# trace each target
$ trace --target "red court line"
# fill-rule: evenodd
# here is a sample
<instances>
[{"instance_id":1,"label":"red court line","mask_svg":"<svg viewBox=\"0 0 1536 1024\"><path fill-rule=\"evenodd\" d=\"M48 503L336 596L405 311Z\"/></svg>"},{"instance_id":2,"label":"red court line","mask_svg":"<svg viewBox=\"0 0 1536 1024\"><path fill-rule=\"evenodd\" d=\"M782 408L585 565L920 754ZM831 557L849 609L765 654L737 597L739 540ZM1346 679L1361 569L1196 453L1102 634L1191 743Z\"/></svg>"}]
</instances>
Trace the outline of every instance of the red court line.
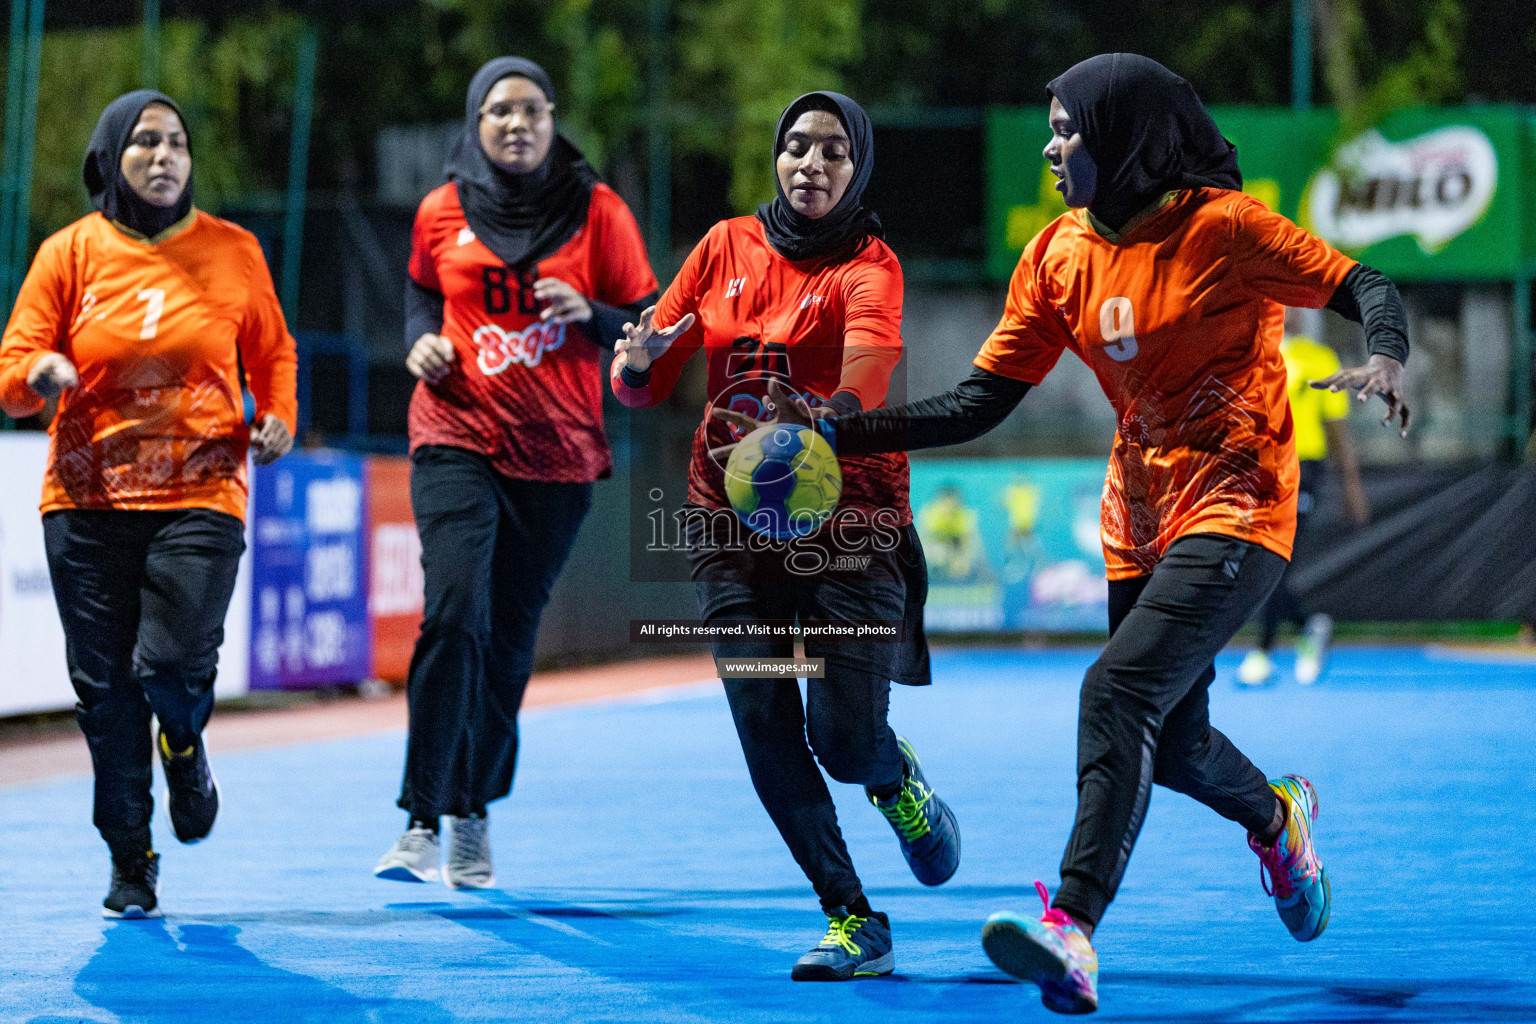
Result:
<instances>
[{"instance_id":1,"label":"red court line","mask_svg":"<svg viewBox=\"0 0 1536 1024\"><path fill-rule=\"evenodd\" d=\"M318 741L406 728L406 700L402 694L376 700L349 697L279 709L216 710L207 731L209 745L214 754ZM716 666L707 654L658 658L593 667L537 673L531 678L523 707L536 707L596 700L714 678ZM0 787L59 776L89 773L92 767L83 737L73 727L40 737L17 738L0 743Z\"/></svg>"}]
</instances>

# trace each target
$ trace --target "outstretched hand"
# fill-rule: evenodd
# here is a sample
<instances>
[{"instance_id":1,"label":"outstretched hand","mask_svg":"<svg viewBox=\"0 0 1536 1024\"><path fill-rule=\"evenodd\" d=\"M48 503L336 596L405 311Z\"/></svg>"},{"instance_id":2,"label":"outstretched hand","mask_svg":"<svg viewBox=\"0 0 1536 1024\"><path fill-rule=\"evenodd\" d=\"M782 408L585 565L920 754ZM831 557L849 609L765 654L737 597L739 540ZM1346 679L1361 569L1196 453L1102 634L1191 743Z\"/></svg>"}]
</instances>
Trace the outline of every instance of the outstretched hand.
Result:
<instances>
[{"instance_id":1,"label":"outstretched hand","mask_svg":"<svg viewBox=\"0 0 1536 1024\"><path fill-rule=\"evenodd\" d=\"M746 435L762 427L782 423L794 426L809 426L817 419L827 418L835 413L826 405L812 409L803 397L785 388L778 380L769 380L767 387L767 408L769 415L760 420L728 408L718 407L713 409L713 416L739 429ZM728 457L739 441L710 450L709 454L716 458Z\"/></svg>"},{"instance_id":2,"label":"outstretched hand","mask_svg":"<svg viewBox=\"0 0 1536 1024\"><path fill-rule=\"evenodd\" d=\"M1380 395L1387 404L1387 414L1381 422L1383 426L1391 424L1395 418L1400 418L1400 436L1407 437L1411 413L1404 394L1404 373L1403 364L1388 356L1376 354L1371 356L1365 366L1343 369L1323 379L1311 382L1311 388L1338 392L1347 388L1358 391L1357 400L1364 403L1373 395Z\"/></svg>"},{"instance_id":3,"label":"outstretched hand","mask_svg":"<svg viewBox=\"0 0 1536 1024\"><path fill-rule=\"evenodd\" d=\"M619 367L627 366L638 373L650 368L653 362L668 350L674 342L691 328L696 319L694 313L687 314L669 328L659 329L652 325L657 306L653 305L642 311L638 324L626 323L623 328L625 336L614 343Z\"/></svg>"}]
</instances>

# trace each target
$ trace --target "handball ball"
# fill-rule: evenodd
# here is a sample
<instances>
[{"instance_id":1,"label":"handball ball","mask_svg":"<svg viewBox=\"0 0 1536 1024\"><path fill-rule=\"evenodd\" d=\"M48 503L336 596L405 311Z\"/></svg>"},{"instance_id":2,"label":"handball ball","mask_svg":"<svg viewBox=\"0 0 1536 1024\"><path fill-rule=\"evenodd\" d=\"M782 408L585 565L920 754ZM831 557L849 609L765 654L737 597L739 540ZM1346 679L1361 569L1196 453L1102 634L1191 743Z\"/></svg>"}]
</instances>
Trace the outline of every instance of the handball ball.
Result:
<instances>
[{"instance_id":1,"label":"handball ball","mask_svg":"<svg viewBox=\"0 0 1536 1024\"><path fill-rule=\"evenodd\" d=\"M842 493L842 477L836 454L827 440L810 427L770 423L748 434L732 450L725 469L725 489L732 506L744 522L757 532L780 540L813 534L832 514Z\"/></svg>"}]
</instances>

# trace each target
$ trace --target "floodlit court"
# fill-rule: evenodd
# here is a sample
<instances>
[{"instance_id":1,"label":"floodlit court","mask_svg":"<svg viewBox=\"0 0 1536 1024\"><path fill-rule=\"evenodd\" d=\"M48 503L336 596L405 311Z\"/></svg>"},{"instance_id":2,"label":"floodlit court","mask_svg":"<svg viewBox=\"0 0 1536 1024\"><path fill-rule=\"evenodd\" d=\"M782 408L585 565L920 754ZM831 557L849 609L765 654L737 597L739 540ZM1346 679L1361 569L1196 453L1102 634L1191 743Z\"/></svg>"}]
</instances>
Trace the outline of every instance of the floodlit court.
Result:
<instances>
[{"instance_id":1,"label":"floodlit court","mask_svg":"<svg viewBox=\"0 0 1536 1024\"><path fill-rule=\"evenodd\" d=\"M199 847L179 847L157 808L164 920L104 922L99 915L107 862L90 821L90 777L79 773L0 786L10 846L0 884L5 911L0 956L0 1021L234 1022L260 1020L434 1024L456 1021L996 1021L1049 1019L1035 989L995 970L979 944L980 923L998 908L1038 914L1034 878L1052 885L1073 812L1077 688L1092 649L941 651L931 689L894 688L891 724L915 744L930 780L960 816L964 853L958 874L943 888L925 891L907 872L889 828L856 788L834 785L844 830L874 906L892 917L896 974L840 984L791 983L788 969L826 928L815 899L754 796L717 681L533 709L524 715L522 759L514 794L490 811L499 887L475 894L375 880L369 872L405 819L395 808L404 729L212 755L225 800L214 835ZM1329 931L1309 946L1294 943L1275 914L1241 830L1185 797L1158 789L1121 891L1095 937L1102 967L1099 1018L1108 1021L1536 1021L1536 856L1536 664L1474 650L1342 647L1319 686L1236 690L1231 652L1212 691L1212 720L1268 773L1301 772L1316 784L1322 804L1316 838L1333 883Z\"/></svg>"}]
</instances>

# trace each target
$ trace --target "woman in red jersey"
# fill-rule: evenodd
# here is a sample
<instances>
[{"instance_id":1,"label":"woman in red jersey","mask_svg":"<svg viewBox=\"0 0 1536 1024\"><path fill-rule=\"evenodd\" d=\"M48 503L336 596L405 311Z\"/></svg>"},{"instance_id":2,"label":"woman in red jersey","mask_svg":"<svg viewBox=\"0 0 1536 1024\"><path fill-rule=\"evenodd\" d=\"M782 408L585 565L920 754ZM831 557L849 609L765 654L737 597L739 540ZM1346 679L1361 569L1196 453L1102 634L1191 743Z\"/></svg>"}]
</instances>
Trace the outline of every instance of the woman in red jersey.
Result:
<instances>
[{"instance_id":1,"label":"woman in red jersey","mask_svg":"<svg viewBox=\"0 0 1536 1024\"><path fill-rule=\"evenodd\" d=\"M628 407L647 407L669 394L686 361L704 349L712 401L694 437L686 524L693 576L706 622L903 620L910 600L920 609L924 575L910 515L906 456L873 456L844 462L842 501L833 519L811 542L769 543L745 532L726 499L719 450L755 426L769 379L782 380L809 400L844 412L879 407L901 353L902 278L898 261L881 239L879 220L860 201L873 169L872 127L861 107L843 95L818 91L798 98L781 115L773 147L778 197L755 215L719 222L696 247L658 305L626 329L610 374L615 392ZM825 679L810 679L805 706L794 678L726 679L724 686L756 791L831 920L827 936L792 969L796 980L835 980L889 973L894 964L888 919L870 907L839 831L833 804L816 761L837 781L859 784L894 827L913 873L927 885L942 884L959 866L959 833L952 813L926 783L912 749L886 723L890 682L927 683L926 648L894 642L852 643L806 639L806 656L825 659ZM714 642L716 658L791 656L790 640ZM834 560L851 552L863 568L842 569Z\"/></svg>"},{"instance_id":2,"label":"woman in red jersey","mask_svg":"<svg viewBox=\"0 0 1536 1024\"><path fill-rule=\"evenodd\" d=\"M478 888L493 884L486 806L510 793L517 752L517 716L531 670L539 617L591 501L592 481L610 475L611 459L602 426L602 350L658 291L637 226L627 207L553 126L554 89L540 66L519 58L498 58L479 69L468 89L465 129L446 165L449 182L425 197L416 216L407 287L407 366L419 379L410 409L412 503L423 547L425 615L409 674L409 735L400 805L409 815L408 829L374 869L378 877ZM439 826L449 817L451 847L440 873Z\"/></svg>"},{"instance_id":3,"label":"woman in red jersey","mask_svg":"<svg viewBox=\"0 0 1536 1024\"><path fill-rule=\"evenodd\" d=\"M87 152L83 177L96 211L45 240L23 284L0 347L0 402L11 416L35 415L49 398L59 396L42 499L44 536L80 723L95 767L94 821L112 854L112 878L103 913L110 917L158 915L158 861L150 834L153 743L163 764L172 830L186 844L209 835L220 801L201 736L210 715L223 626L244 544L247 449L264 465L289 451L296 410L294 352L260 247L248 231L193 208L189 137L176 105L165 95L142 89L113 100L100 117ZM244 424L241 369L256 401L256 428Z\"/></svg>"},{"instance_id":4,"label":"woman in red jersey","mask_svg":"<svg viewBox=\"0 0 1536 1024\"><path fill-rule=\"evenodd\" d=\"M1331 889L1310 837L1318 802L1312 784L1293 774L1270 781L1209 721L1207 692L1215 676L1213 659L1275 586L1291 553L1296 518L1298 471L1281 343L1285 307L1329 307L1364 325L1370 361L1312 385L1381 395L1407 432L1402 369L1408 353L1405 311L1391 282L1243 194L1236 156L1187 82L1145 57L1117 53L1084 61L1050 83L1052 138L1045 151L1070 210L1028 243L1013 277L1003 318L978 355L974 374L950 393L897 408L840 417L831 426L844 456L961 443L997 425L1069 348L1093 370L1120 417L1103 500L1103 539L1109 573L1109 642L1083 681L1078 738L1078 813L1061 867L1062 883L1041 921L996 913L982 930L985 950L1002 969L1040 985L1045 1005L1060 1012L1087 1012L1097 1007L1097 959L1089 938L1120 884L1155 782L1191 796L1246 828L1283 921L1300 942L1320 936L1328 922Z\"/></svg>"}]
</instances>

